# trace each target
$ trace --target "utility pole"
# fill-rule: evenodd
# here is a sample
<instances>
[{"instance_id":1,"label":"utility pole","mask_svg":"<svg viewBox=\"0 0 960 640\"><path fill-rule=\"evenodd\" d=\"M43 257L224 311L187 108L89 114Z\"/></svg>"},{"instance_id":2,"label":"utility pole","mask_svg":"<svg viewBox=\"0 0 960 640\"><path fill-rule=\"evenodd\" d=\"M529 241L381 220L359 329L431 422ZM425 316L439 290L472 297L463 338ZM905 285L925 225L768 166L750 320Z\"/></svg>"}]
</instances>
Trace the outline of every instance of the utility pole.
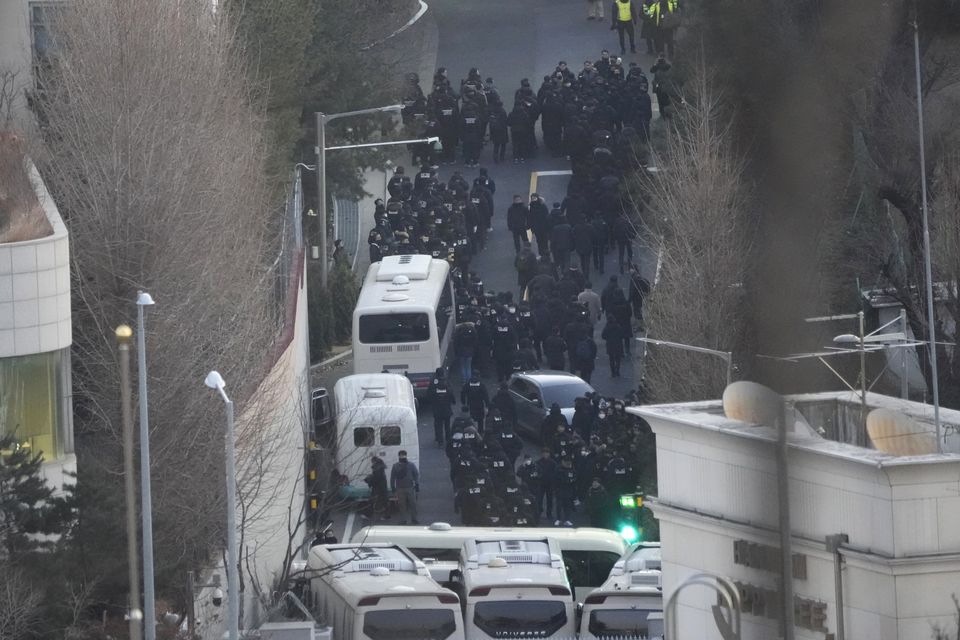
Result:
<instances>
[{"instance_id":1,"label":"utility pole","mask_svg":"<svg viewBox=\"0 0 960 640\"><path fill-rule=\"evenodd\" d=\"M124 469L127 551L129 590L128 616L129 620L129 633L131 640L140 640L142 613L140 607L140 597L137 544L137 512L134 458L134 440L133 435L134 425L132 411L132 397L130 385L130 340L134 331L127 325L119 325L115 331L119 352Z\"/></svg>"},{"instance_id":2,"label":"utility pole","mask_svg":"<svg viewBox=\"0 0 960 640\"><path fill-rule=\"evenodd\" d=\"M781 554L782 636L783 640L794 640L794 627L792 547L789 494L788 453L787 424L784 404L781 399L777 429L777 453L776 457L778 493L780 542Z\"/></svg>"},{"instance_id":3,"label":"utility pole","mask_svg":"<svg viewBox=\"0 0 960 640\"><path fill-rule=\"evenodd\" d=\"M321 280L321 288L326 289L328 281L327 240L327 212L326 201L325 160L326 149L325 142L325 132L326 114L317 111L316 116L317 138L317 169L318 193L318 207L320 231L320 240L319 253Z\"/></svg>"}]
</instances>

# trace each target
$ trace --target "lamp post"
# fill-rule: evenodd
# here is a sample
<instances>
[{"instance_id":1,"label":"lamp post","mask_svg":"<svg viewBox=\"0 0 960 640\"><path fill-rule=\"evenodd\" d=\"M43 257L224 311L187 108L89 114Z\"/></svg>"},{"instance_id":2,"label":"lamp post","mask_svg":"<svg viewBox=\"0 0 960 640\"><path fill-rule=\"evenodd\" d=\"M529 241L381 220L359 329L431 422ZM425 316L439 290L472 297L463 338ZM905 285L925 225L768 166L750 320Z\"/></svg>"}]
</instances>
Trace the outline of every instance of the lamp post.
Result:
<instances>
[{"instance_id":1,"label":"lamp post","mask_svg":"<svg viewBox=\"0 0 960 640\"><path fill-rule=\"evenodd\" d=\"M136 493L134 474L134 458L132 401L130 383L130 341L134 331L127 325L119 325L115 331L119 354L123 446L124 456L124 474L126 517L126 525L129 595L129 632L131 640L138 640L142 637L140 623L143 616L140 607L140 595L137 544Z\"/></svg>"},{"instance_id":2,"label":"lamp post","mask_svg":"<svg viewBox=\"0 0 960 640\"><path fill-rule=\"evenodd\" d=\"M154 301L148 292L139 291L136 302L138 309L138 373L139 395L141 496L144 600L144 640L155 640L156 632L152 516L152 499L151 492L148 399L145 344L144 307L153 305Z\"/></svg>"},{"instance_id":3,"label":"lamp post","mask_svg":"<svg viewBox=\"0 0 960 640\"><path fill-rule=\"evenodd\" d=\"M665 346L693 352L711 355L718 357L725 361L726 365L726 384L729 385L732 381L732 371L733 365L732 356L732 352L718 350L702 347L644 337L639 337L635 340L642 342L661 346Z\"/></svg>"},{"instance_id":4,"label":"lamp post","mask_svg":"<svg viewBox=\"0 0 960 640\"><path fill-rule=\"evenodd\" d=\"M326 154L325 127L328 122L340 118L388 112L397 112L403 109L403 105L391 105L382 107L346 112L335 114L316 113L317 139L316 151L318 160L317 167L318 191L318 211L320 218L320 243L319 252L321 264L321 286L326 288L328 279L327 244L325 158Z\"/></svg>"},{"instance_id":5,"label":"lamp post","mask_svg":"<svg viewBox=\"0 0 960 640\"><path fill-rule=\"evenodd\" d=\"M236 530L236 481L234 431L234 404L225 392L225 383L222 377L216 370L209 372L204 381L208 387L217 391L225 403L226 409L226 431L225 435L227 536L227 557L225 569L228 581L228 640L239 640L239 591L237 541Z\"/></svg>"},{"instance_id":6,"label":"lamp post","mask_svg":"<svg viewBox=\"0 0 960 640\"><path fill-rule=\"evenodd\" d=\"M927 194L927 180L926 175L924 129L918 22L917 7L915 2L913 23L917 113L918 120L919 156L920 161L924 255L926 286L927 320L929 339L929 356L931 371L931 381L937 444L937 452L942 454L941 425L939 407L938 365L936 347L933 287Z\"/></svg>"}]
</instances>

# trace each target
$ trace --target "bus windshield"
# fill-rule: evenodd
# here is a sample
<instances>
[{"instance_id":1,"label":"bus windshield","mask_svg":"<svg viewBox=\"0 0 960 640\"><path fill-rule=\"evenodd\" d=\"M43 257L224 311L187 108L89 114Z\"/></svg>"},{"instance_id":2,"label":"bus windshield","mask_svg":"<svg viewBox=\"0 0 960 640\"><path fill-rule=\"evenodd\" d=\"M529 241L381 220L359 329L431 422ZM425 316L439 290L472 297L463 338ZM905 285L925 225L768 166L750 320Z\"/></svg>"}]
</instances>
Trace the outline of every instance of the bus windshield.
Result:
<instances>
[{"instance_id":1,"label":"bus windshield","mask_svg":"<svg viewBox=\"0 0 960 640\"><path fill-rule=\"evenodd\" d=\"M392 314L371 314L360 316L359 321L359 341L364 344L376 344L424 342L430 339L430 327L427 313L394 313Z\"/></svg>"},{"instance_id":2,"label":"bus windshield","mask_svg":"<svg viewBox=\"0 0 960 640\"><path fill-rule=\"evenodd\" d=\"M406 609L404 610L380 610L365 612L364 619L363 634L373 640L445 640L457 630L453 609Z\"/></svg>"},{"instance_id":3,"label":"bus windshield","mask_svg":"<svg viewBox=\"0 0 960 640\"><path fill-rule=\"evenodd\" d=\"M598 609L590 612L589 627L589 633L599 638L646 638L651 631L648 624L647 617L655 611L639 609Z\"/></svg>"},{"instance_id":4,"label":"bus windshield","mask_svg":"<svg viewBox=\"0 0 960 640\"><path fill-rule=\"evenodd\" d=\"M485 633L492 637L516 636L533 637L547 637L561 629L567 623L566 607L562 601L538 601L518 600L516 601L499 601L479 602L475 605L474 624Z\"/></svg>"}]
</instances>

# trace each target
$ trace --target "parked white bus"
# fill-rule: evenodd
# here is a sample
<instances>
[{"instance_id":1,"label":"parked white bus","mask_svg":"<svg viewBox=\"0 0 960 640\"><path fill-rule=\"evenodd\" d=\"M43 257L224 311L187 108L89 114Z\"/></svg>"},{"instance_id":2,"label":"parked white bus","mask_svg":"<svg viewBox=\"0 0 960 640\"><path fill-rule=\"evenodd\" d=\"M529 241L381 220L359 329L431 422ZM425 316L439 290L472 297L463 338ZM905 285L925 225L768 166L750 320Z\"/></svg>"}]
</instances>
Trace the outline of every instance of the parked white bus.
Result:
<instances>
[{"instance_id":1,"label":"parked white bus","mask_svg":"<svg viewBox=\"0 0 960 640\"><path fill-rule=\"evenodd\" d=\"M375 373L386 372L404 374L410 379L417 393L425 392L436 369L445 366L455 324L455 308L453 287L448 262L424 255L387 256L369 268L353 314L353 349L354 373Z\"/></svg>"},{"instance_id":2,"label":"parked white bus","mask_svg":"<svg viewBox=\"0 0 960 640\"><path fill-rule=\"evenodd\" d=\"M308 601L317 620L331 627L333 640L463 640L464 634L460 601L456 594L439 586L428 574L423 564L405 549L396 545L340 545L316 545L310 549L306 570L310 586Z\"/></svg>"},{"instance_id":3,"label":"parked white bus","mask_svg":"<svg viewBox=\"0 0 960 640\"><path fill-rule=\"evenodd\" d=\"M469 539L487 536L530 536L555 540L559 547L570 583L574 588L577 599L581 600L606 581L613 567L627 549L627 543L613 531L597 528L521 528L455 527L443 522L437 522L427 526L376 526L363 528L353 534L352 542L390 542L403 545L418 557L425 561L433 576L440 582L446 582L450 570L457 568L462 546Z\"/></svg>"},{"instance_id":4,"label":"parked white bus","mask_svg":"<svg viewBox=\"0 0 960 640\"><path fill-rule=\"evenodd\" d=\"M556 540L523 536L502 538L466 540L461 552L460 569L452 576L453 590L459 594L463 603L465 633L467 640L483 640L497 638L572 638L576 630L574 600Z\"/></svg>"},{"instance_id":5,"label":"parked white bus","mask_svg":"<svg viewBox=\"0 0 960 640\"><path fill-rule=\"evenodd\" d=\"M371 471L370 459L374 455L379 456L389 469L397 459L399 451L405 450L409 460L419 467L419 446L416 403L412 386L409 380L402 375L377 373L346 376L335 383L334 392L336 434L334 458L335 467L344 480L340 490L342 495L349 498L361 498L369 495L369 488L363 480Z\"/></svg>"},{"instance_id":6,"label":"parked white bus","mask_svg":"<svg viewBox=\"0 0 960 640\"><path fill-rule=\"evenodd\" d=\"M586 598L580 610L579 640L632 639L651 639L663 636L663 601L661 571L661 561L659 544L641 544L631 548L614 567L608 580Z\"/></svg>"}]
</instances>

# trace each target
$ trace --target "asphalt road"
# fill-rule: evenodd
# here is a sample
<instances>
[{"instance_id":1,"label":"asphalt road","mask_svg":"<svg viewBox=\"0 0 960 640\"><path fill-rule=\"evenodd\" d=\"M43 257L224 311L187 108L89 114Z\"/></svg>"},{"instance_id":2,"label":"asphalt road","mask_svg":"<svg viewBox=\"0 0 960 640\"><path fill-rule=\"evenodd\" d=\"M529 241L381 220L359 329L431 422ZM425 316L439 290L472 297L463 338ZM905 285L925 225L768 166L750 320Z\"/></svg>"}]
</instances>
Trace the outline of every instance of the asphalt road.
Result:
<instances>
[{"instance_id":1,"label":"asphalt road","mask_svg":"<svg viewBox=\"0 0 960 640\"><path fill-rule=\"evenodd\" d=\"M484 78L490 76L508 104L521 79L528 78L535 90L561 59L578 71L585 59L596 60L604 47L614 52L619 48L608 21L586 21L587 4L581 0L485 0L432 0L426 19L435 20L440 32L437 66L445 66L454 84L472 67L478 67ZM490 146L486 146L480 160L496 183L494 230L489 236L488 248L473 260L471 268L480 274L488 291L517 291L513 244L505 223L506 210L515 194L529 196L533 172L569 170L569 162L544 155L521 164L511 163L509 148L505 165L492 163ZM419 499L420 523L442 521L459 524L459 517L453 512L449 465L443 452L433 444L433 426L428 406L420 410L420 426L422 490ZM602 395L621 396L637 386L638 360L624 361L621 378L611 378L602 342L592 384ZM568 178L562 174L537 177L536 188L549 205L564 198ZM639 243L635 248L635 259L649 280L653 280L656 259L650 250ZM346 512L338 516L335 530L340 537L369 523L361 517ZM316 373L317 380L331 386L337 379L352 372L350 360ZM615 257L607 255L606 276L592 275L593 285L599 293L610 274L616 273ZM453 170L460 170L469 183L478 175L477 170L454 165L441 168L441 177L447 179ZM628 56L623 63L633 60L648 68L653 62L647 55ZM409 158L397 158L397 164L409 166ZM428 78L422 78L424 91L429 93ZM496 381L486 380L492 393Z\"/></svg>"}]
</instances>

